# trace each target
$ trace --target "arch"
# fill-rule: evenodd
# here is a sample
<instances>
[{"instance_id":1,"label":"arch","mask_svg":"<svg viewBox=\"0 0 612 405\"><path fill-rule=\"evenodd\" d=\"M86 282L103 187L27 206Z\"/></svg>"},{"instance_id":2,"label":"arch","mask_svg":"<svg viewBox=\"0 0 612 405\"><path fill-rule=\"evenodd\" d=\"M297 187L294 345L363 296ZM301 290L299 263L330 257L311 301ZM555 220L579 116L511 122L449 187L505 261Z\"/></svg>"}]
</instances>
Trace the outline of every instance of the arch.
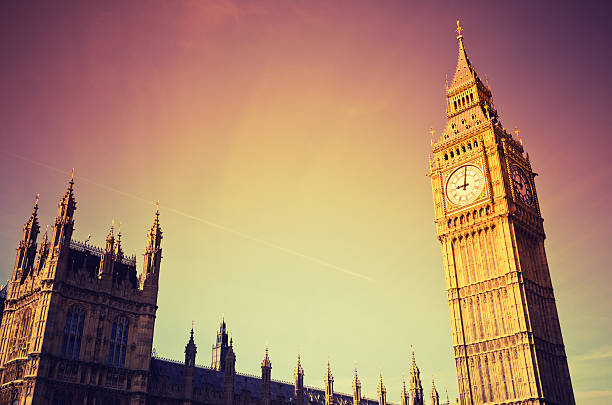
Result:
<instances>
[{"instance_id":1,"label":"arch","mask_svg":"<svg viewBox=\"0 0 612 405\"><path fill-rule=\"evenodd\" d=\"M72 305L66 313L66 317L62 341L61 352L62 357L75 360L79 359L80 350L86 311L81 307L77 305Z\"/></svg>"},{"instance_id":2,"label":"arch","mask_svg":"<svg viewBox=\"0 0 612 405\"><path fill-rule=\"evenodd\" d=\"M111 332L108 359L108 364L118 367L124 367L125 365L126 354L129 325L128 319L123 316L117 316L113 322Z\"/></svg>"}]
</instances>

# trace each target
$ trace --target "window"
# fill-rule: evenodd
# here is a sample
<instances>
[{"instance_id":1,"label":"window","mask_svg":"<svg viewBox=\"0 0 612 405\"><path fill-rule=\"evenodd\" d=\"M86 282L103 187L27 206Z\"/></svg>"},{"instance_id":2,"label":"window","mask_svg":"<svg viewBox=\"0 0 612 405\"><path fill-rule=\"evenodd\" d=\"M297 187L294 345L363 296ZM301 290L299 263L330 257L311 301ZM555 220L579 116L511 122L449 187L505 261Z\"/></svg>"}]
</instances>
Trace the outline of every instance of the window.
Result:
<instances>
[{"instance_id":1,"label":"window","mask_svg":"<svg viewBox=\"0 0 612 405\"><path fill-rule=\"evenodd\" d=\"M70 359L78 360L79 358L80 349L84 323L85 311L75 306L75 307L70 308L66 316L65 326L61 352L63 357Z\"/></svg>"},{"instance_id":2,"label":"window","mask_svg":"<svg viewBox=\"0 0 612 405\"><path fill-rule=\"evenodd\" d=\"M125 363L126 352L128 331L128 323L126 318L119 317L113 322L109 350L108 359L108 363L115 366L124 367Z\"/></svg>"}]
</instances>

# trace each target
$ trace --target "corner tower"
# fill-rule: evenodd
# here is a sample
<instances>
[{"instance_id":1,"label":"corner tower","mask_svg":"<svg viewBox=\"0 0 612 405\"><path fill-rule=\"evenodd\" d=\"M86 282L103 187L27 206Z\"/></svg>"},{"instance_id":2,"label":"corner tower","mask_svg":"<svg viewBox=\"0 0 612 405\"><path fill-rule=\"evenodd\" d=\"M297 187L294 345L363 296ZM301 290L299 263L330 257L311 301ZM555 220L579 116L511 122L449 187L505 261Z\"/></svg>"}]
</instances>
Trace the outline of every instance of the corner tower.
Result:
<instances>
[{"instance_id":1,"label":"corner tower","mask_svg":"<svg viewBox=\"0 0 612 405\"><path fill-rule=\"evenodd\" d=\"M521 141L513 138L501 125L489 87L482 82L467 56L463 41L462 29L457 21L459 53L456 70L451 83L446 86L447 110L447 124L440 137L432 141L433 160L430 155L430 176L432 184L436 230L441 243L461 404L575 404L544 246L545 235L534 182L535 174Z\"/></svg>"}]
</instances>

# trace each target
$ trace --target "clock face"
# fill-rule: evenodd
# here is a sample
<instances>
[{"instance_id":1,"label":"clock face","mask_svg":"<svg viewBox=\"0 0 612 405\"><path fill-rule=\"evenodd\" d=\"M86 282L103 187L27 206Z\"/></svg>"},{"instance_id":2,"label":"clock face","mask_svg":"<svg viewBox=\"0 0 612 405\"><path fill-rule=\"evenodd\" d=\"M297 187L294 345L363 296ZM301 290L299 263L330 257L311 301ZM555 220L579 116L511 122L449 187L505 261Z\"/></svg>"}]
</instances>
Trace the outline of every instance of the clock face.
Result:
<instances>
[{"instance_id":1,"label":"clock face","mask_svg":"<svg viewBox=\"0 0 612 405\"><path fill-rule=\"evenodd\" d=\"M453 172L447 180L446 191L447 198L453 205L465 205L471 203L479 197L484 187L484 175L480 168L474 165L464 165Z\"/></svg>"},{"instance_id":2,"label":"clock face","mask_svg":"<svg viewBox=\"0 0 612 405\"><path fill-rule=\"evenodd\" d=\"M520 201L529 206L533 205L533 196L529 181L523 170L518 167L515 163L510 166L511 177L515 194L515 195Z\"/></svg>"}]
</instances>

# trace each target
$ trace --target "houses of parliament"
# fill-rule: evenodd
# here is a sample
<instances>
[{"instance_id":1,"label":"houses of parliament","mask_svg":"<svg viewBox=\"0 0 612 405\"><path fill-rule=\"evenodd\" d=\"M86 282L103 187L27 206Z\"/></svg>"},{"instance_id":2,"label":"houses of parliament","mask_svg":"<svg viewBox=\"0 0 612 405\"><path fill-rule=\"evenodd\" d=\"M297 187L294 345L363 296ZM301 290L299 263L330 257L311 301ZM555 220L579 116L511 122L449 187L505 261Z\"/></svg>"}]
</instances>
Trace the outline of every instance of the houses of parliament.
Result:
<instances>
[{"instance_id":1,"label":"houses of parliament","mask_svg":"<svg viewBox=\"0 0 612 405\"><path fill-rule=\"evenodd\" d=\"M125 256L120 234L111 226L103 248L72 240L77 205L73 177L58 204L58 212L51 229L39 240L38 198L24 227L10 280L1 292L0 361L0 405L387 405L387 392L381 376L377 384L377 400L362 397L360 380L355 369L352 394L334 392L332 368L328 362L321 389L304 386L304 370L298 355L292 384L271 379L272 363L266 347L261 364L261 378L238 373L235 368L236 355L224 320L220 325L212 351L210 367L196 366L197 349L192 328L186 342L184 363L153 357L152 348L162 256L162 232L158 209L148 230L142 270L137 272L135 256ZM544 236L531 163L520 142L502 127L488 86L482 83L466 54L461 29L458 24L459 55L456 72L446 91L448 124L439 139L432 141L433 157L430 162L436 229L441 243L461 404L525 404L568 405L575 404L544 247ZM403 384L400 397L401 405L441 405L435 385L425 391L413 352L408 384Z\"/></svg>"}]
</instances>

